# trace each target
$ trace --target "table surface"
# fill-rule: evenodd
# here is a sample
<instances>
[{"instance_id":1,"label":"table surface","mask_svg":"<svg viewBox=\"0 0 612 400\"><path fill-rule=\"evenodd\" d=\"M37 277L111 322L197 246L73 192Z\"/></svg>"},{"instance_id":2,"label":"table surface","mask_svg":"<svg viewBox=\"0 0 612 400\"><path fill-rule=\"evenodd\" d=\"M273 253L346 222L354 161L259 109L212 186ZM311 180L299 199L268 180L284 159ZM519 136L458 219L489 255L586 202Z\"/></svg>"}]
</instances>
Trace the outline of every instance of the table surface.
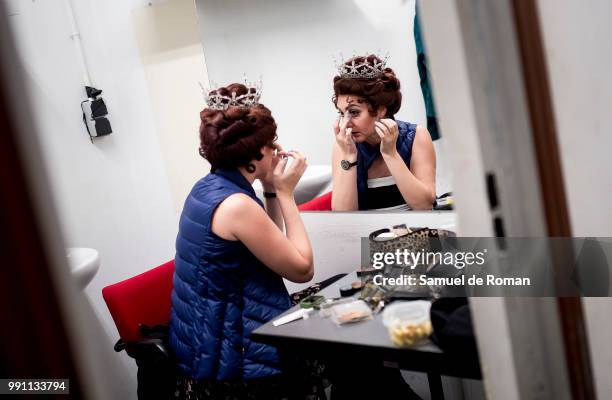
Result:
<instances>
[{"instance_id":1,"label":"table surface","mask_svg":"<svg viewBox=\"0 0 612 400\"><path fill-rule=\"evenodd\" d=\"M253 340L281 347L291 347L292 351L302 352L310 355L315 354L327 356L331 355L341 357L343 353L354 355L358 352L377 356L384 361L396 363L400 368L405 369L473 379L480 379L480 371L477 365L466 365L450 358L437 346L429 340L411 348L399 348L394 346L389 336L387 328L382 324L382 311L369 320L338 326L329 318L320 317L317 312L313 312L307 320L302 319L279 326L274 327L271 320L254 331L251 336ZM328 298L339 297L339 288L359 279L354 271L318 293ZM281 315L285 315L297 310L300 306L296 306Z\"/></svg>"}]
</instances>

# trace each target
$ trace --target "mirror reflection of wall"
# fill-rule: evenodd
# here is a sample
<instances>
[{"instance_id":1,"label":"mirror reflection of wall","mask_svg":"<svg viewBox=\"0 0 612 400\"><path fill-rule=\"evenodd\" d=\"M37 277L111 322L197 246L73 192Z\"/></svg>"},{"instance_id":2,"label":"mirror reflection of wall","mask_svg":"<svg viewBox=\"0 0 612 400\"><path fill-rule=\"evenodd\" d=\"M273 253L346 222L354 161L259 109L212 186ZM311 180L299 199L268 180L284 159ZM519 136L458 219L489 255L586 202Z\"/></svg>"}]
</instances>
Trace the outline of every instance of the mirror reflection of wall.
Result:
<instances>
[{"instance_id":1,"label":"mirror reflection of wall","mask_svg":"<svg viewBox=\"0 0 612 400\"><path fill-rule=\"evenodd\" d=\"M330 170L332 145L334 141L332 125L338 114L332 102L333 78L337 73L335 59L347 58L355 54L377 53L381 55L389 54L388 66L392 67L401 83L402 105L395 118L426 126L425 106L421 90L413 30L415 1L390 0L373 2L356 0L336 0L292 1L268 0L253 2L246 0L196 0L200 31L209 78L213 84L221 85L242 79L245 74L250 81L262 78L263 86L261 102L271 109L278 125L279 142L286 148L298 149L307 155L310 165L316 165L321 170ZM450 191L440 141L435 141L438 169L437 178L437 194ZM316 189L329 190L331 186Z\"/></svg>"}]
</instances>

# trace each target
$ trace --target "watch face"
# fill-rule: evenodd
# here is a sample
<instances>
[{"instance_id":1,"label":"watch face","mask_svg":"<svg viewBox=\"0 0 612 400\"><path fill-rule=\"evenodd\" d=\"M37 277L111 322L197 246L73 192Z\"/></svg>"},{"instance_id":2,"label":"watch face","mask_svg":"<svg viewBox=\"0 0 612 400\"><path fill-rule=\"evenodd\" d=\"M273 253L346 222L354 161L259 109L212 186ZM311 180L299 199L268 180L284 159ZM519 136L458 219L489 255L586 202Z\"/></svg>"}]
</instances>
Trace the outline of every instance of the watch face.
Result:
<instances>
[{"instance_id":1,"label":"watch face","mask_svg":"<svg viewBox=\"0 0 612 400\"><path fill-rule=\"evenodd\" d=\"M342 169L347 170L350 168L350 163L346 160L341 160L341 165Z\"/></svg>"}]
</instances>

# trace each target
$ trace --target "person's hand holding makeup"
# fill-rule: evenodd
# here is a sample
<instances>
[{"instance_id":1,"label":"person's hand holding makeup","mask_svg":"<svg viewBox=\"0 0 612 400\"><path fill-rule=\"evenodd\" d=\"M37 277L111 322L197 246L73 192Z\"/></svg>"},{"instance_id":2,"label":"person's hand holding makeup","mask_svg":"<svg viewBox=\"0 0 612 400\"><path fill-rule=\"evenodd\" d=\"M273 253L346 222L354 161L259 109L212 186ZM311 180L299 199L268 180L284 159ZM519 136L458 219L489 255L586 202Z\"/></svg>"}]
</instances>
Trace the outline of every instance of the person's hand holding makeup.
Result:
<instances>
[{"instance_id":1,"label":"person's hand holding makeup","mask_svg":"<svg viewBox=\"0 0 612 400\"><path fill-rule=\"evenodd\" d=\"M336 142L341 150L344 159L353 158L357 155L357 149L354 141L352 137L352 128L347 128L347 125L351 117L348 115L341 115L334 123L333 127L335 136Z\"/></svg>"},{"instance_id":2,"label":"person's hand holding makeup","mask_svg":"<svg viewBox=\"0 0 612 400\"><path fill-rule=\"evenodd\" d=\"M274 182L273 178L274 174L274 170L276 167L282 156L283 150L282 146L278 143L273 143L274 155L272 160L271 167L265 177L260 179L263 188L265 192L274 192L275 190Z\"/></svg>"},{"instance_id":3,"label":"person's hand holding makeup","mask_svg":"<svg viewBox=\"0 0 612 400\"><path fill-rule=\"evenodd\" d=\"M304 155L297 151L291 151L280 151L278 154L280 157L274 169L273 176L274 187L276 188L277 193L282 194L292 195L297 184L308 166ZM287 166L288 159L290 156L293 160L289 166Z\"/></svg>"},{"instance_id":4,"label":"person's hand holding makeup","mask_svg":"<svg viewBox=\"0 0 612 400\"><path fill-rule=\"evenodd\" d=\"M380 147L381 153L385 156L394 156L397 152L396 144L399 133L398 124L392 119L383 119L375 122L375 130L378 135L381 139L381 143Z\"/></svg>"}]
</instances>

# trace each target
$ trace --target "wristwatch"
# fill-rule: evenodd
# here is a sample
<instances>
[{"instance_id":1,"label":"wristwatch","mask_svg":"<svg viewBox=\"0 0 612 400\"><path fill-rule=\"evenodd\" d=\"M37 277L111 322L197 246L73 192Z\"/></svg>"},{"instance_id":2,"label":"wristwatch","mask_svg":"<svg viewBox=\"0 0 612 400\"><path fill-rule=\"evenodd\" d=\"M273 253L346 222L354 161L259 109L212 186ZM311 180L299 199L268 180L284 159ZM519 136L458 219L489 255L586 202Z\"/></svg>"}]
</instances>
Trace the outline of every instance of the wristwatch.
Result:
<instances>
[{"instance_id":1,"label":"wristwatch","mask_svg":"<svg viewBox=\"0 0 612 400\"><path fill-rule=\"evenodd\" d=\"M340 164L341 168L345 170L349 170L352 167L357 165L358 163L357 161L351 162L347 160L341 160Z\"/></svg>"}]
</instances>

